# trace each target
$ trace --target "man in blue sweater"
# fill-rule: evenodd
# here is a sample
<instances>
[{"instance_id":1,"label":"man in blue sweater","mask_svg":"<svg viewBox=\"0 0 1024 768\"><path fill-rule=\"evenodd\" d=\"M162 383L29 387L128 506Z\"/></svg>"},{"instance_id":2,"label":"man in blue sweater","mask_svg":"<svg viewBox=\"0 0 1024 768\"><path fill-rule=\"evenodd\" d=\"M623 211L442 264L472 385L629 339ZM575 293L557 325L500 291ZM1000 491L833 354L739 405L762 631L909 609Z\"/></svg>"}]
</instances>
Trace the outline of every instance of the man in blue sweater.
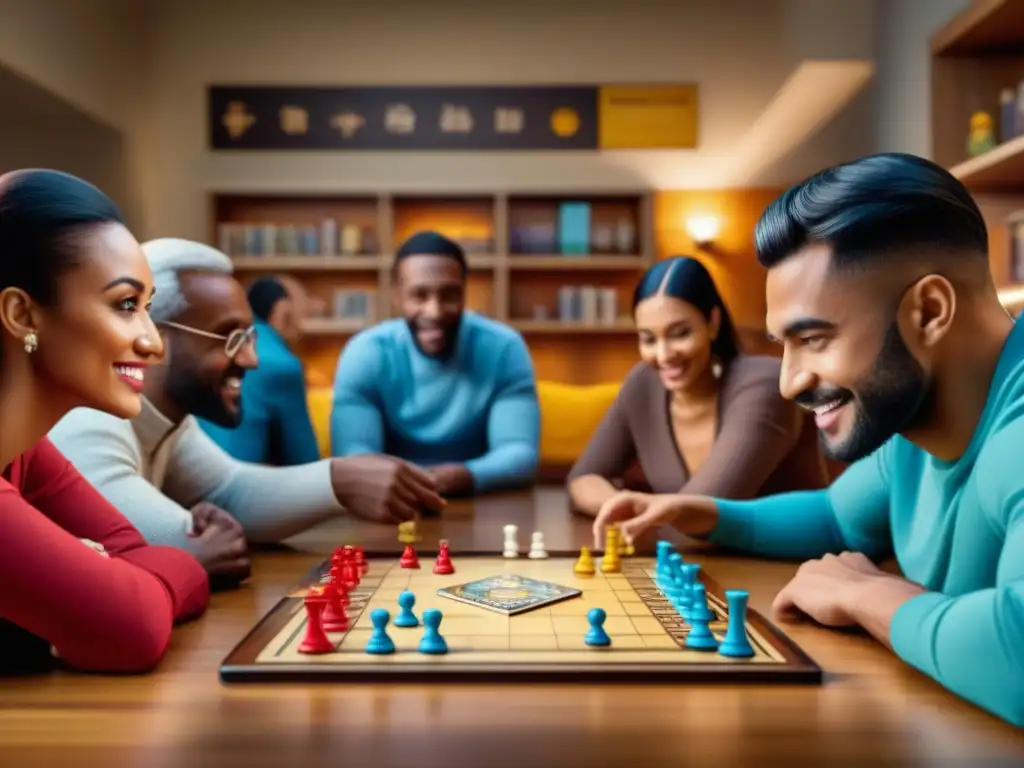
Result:
<instances>
[{"instance_id":1,"label":"man in blue sweater","mask_svg":"<svg viewBox=\"0 0 1024 768\"><path fill-rule=\"evenodd\" d=\"M249 287L247 295L254 317L255 343L258 367L248 372L241 387L241 419L237 425L222 425L203 419L196 419L203 430L228 454L241 461L278 466L293 466L315 462L320 459L318 444L308 409L304 371L301 361L292 349L301 337L302 296L294 295L298 286L287 286L283 279L262 276Z\"/></svg>"},{"instance_id":2,"label":"man in blue sweater","mask_svg":"<svg viewBox=\"0 0 1024 768\"><path fill-rule=\"evenodd\" d=\"M331 426L332 452L339 457L383 452L421 466L433 476L440 494L464 495L527 485L533 481L538 463L540 419L533 365L526 343L515 330L464 308L467 271L466 257L458 244L435 232L419 232L408 239L397 252L392 274L403 317L385 321L353 337L344 349L336 370Z\"/></svg>"},{"instance_id":3,"label":"man in blue sweater","mask_svg":"<svg viewBox=\"0 0 1024 768\"><path fill-rule=\"evenodd\" d=\"M815 413L822 440L832 457L853 463L829 489L742 500L665 495L620 494L601 510L595 522L595 535L619 520L628 540L666 523L685 533L758 556L807 559L774 602L779 616L806 616L827 626L859 626L949 690L1016 725L1024 726L1024 343L1024 333L1001 306L989 271L986 223L965 188L945 170L915 156L877 155L830 169L788 191L765 211L755 233L759 260L767 269L767 326L783 347L782 393ZM874 563L895 555L905 578L880 571Z\"/></svg>"}]
</instances>

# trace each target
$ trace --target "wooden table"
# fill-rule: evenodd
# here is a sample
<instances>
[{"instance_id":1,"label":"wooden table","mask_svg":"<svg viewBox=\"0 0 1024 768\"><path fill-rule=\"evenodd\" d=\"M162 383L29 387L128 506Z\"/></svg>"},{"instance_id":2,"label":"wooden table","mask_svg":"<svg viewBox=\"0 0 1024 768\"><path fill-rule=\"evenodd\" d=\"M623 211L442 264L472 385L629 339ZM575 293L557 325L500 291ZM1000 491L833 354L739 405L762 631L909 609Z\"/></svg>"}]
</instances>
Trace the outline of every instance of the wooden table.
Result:
<instances>
[{"instance_id":1,"label":"wooden table","mask_svg":"<svg viewBox=\"0 0 1024 768\"><path fill-rule=\"evenodd\" d=\"M338 520L294 539L290 550L258 554L252 583L239 591L215 595L205 618L178 631L172 651L155 674L125 678L62 674L1 683L0 764L6 768L37 765L194 767L224 766L284 768L474 766L630 767L741 765L973 766L1024 765L1024 734L952 696L868 638L802 625L784 625L785 631L828 671L826 684L817 686L426 685L221 685L217 672L221 659L300 576L340 543L361 543L373 550L398 552L394 528L365 529ZM454 551L500 551L504 524L519 524L523 544L533 530L543 530L550 549L572 548L589 542L589 521L569 517L561 491L537 491L453 505L443 521L425 521L420 527L424 552L439 536L450 539ZM749 589L753 608L768 613L773 595L793 574L796 565L727 558L704 552L692 556L724 585Z\"/></svg>"}]
</instances>

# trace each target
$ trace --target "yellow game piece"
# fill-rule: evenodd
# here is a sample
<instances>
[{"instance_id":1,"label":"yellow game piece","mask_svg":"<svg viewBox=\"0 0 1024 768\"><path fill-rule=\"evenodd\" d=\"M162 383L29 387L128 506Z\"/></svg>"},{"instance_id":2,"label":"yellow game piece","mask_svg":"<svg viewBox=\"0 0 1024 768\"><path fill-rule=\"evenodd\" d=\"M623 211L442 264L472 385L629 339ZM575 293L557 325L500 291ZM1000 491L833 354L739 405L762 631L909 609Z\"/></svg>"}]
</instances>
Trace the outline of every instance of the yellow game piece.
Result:
<instances>
[{"instance_id":1,"label":"yellow game piece","mask_svg":"<svg viewBox=\"0 0 1024 768\"><path fill-rule=\"evenodd\" d=\"M602 573L617 573L621 572L621 565L619 551L619 538L620 534L617 526L609 526L606 531L606 541L604 555L601 560L601 569Z\"/></svg>"},{"instance_id":2,"label":"yellow game piece","mask_svg":"<svg viewBox=\"0 0 1024 768\"><path fill-rule=\"evenodd\" d=\"M417 534L415 521L406 521L398 524L398 541L404 544L411 544L416 542L420 539Z\"/></svg>"},{"instance_id":3,"label":"yellow game piece","mask_svg":"<svg viewBox=\"0 0 1024 768\"><path fill-rule=\"evenodd\" d=\"M594 561L589 548L585 546L581 548L579 558L574 566L574 573L581 576L594 575L596 571Z\"/></svg>"}]
</instances>

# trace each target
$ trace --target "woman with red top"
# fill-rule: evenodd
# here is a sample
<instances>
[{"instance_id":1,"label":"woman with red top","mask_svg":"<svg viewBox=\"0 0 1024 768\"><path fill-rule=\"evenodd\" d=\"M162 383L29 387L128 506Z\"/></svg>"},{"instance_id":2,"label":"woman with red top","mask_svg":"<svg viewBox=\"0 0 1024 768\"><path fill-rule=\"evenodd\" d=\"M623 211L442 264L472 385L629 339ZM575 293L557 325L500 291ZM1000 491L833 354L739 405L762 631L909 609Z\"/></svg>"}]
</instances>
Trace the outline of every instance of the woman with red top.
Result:
<instances>
[{"instance_id":1,"label":"woman with red top","mask_svg":"<svg viewBox=\"0 0 1024 768\"><path fill-rule=\"evenodd\" d=\"M112 202L101 191L77 178L56 171L34 170L0 175L0 643L2 672L28 672L51 664L54 657L77 669L110 672L140 672L154 668L169 646L173 623L202 614L210 597L207 576L197 561L183 550L148 545L133 526L88 483L45 437L48 432L71 408L89 407L132 419L141 409L140 391L147 363L163 355L162 342L146 311L153 283L146 259Z\"/></svg>"}]
</instances>

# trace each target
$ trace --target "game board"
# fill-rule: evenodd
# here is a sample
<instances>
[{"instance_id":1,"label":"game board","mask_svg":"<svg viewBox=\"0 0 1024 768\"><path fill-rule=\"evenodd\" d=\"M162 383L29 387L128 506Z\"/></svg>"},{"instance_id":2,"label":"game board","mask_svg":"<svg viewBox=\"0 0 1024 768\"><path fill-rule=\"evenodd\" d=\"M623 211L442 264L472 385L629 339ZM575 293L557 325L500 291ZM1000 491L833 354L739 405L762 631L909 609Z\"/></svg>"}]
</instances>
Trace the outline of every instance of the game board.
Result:
<instances>
[{"instance_id":1,"label":"game board","mask_svg":"<svg viewBox=\"0 0 1024 768\"><path fill-rule=\"evenodd\" d=\"M552 554L548 559L505 559L499 556L454 556L455 574L435 575L428 560L420 569L401 569L396 558L368 560L368 570L350 596L350 630L329 635L336 651L316 656L297 652L308 622L304 599L311 586L328 581L329 560L313 571L260 622L223 662L220 672L224 682L291 680L364 681L368 679L406 681L413 679L449 682L462 680L659 681L793 682L821 683L821 669L786 636L752 609L747 609L746 632L755 652L751 658L733 658L683 647L689 627L653 582L654 558L623 558L620 573L574 575L575 556ZM437 590L507 573L579 590L580 594L509 616L439 595ZM444 612L440 630L450 649L446 655L425 655L416 650L425 628L394 627L398 595L408 589L416 595L415 614L434 607ZM389 610L392 620L386 630L397 648L391 655L372 655L364 651L372 630L368 614L377 607ZM726 605L721 587L705 574L699 574L716 618L709 627L719 640L726 630ZM598 606L608 614L604 627L612 639L611 647L596 648L585 645L588 611Z\"/></svg>"}]
</instances>

